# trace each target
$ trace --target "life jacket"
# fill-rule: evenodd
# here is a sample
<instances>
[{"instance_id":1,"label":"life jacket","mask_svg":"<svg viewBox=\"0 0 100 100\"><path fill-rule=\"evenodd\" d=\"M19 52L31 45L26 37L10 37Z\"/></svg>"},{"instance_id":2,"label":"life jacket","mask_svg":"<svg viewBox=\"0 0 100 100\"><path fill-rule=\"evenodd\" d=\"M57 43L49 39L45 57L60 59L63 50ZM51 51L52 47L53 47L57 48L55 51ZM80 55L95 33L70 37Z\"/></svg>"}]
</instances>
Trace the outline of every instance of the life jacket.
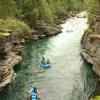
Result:
<instances>
[{"instance_id":1,"label":"life jacket","mask_svg":"<svg viewBox=\"0 0 100 100\"><path fill-rule=\"evenodd\" d=\"M36 100L37 98L35 93L33 91L30 96L30 100Z\"/></svg>"},{"instance_id":2,"label":"life jacket","mask_svg":"<svg viewBox=\"0 0 100 100\"><path fill-rule=\"evenodd\" d=\"M28 100L37 100L36 93L35 95L34 88L31 88L28 92L30 95L30 99Z\"/></svg>"}]
</instances>

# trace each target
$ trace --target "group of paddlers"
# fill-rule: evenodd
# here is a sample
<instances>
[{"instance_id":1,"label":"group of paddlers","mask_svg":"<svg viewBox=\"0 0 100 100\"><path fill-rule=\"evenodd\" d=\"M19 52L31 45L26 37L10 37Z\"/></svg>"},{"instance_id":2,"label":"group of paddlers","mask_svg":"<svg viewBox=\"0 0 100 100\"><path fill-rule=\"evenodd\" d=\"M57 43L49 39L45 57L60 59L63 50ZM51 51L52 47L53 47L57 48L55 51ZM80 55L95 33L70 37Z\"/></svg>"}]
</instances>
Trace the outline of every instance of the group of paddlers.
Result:
<instances>
[{"instance_id":1,"label":"group of paddlers","mask_svg":"<svg viewBox=\"0 0 100 100\"><path fill-rule=\"evenodd\" d=\"M37 98L40 98L40 93L39 93L39 90L36 87L31 88L31 92L29 91L29 92L27 92L26 96L27 96L27 100L37 100ZM50 62L49 59L47 60L42 56L42 59L41 62L43 64L46 65L46 64L50 64ZM32 99L32 97L34 97L35 98L36 97L36 99ZM34 96L36 96L34 97Z\"/></svg>"},{"instance_id":2,"label":"group of paddlers","mask_svg":"<svg viewBox=\"0 0 100 100\"><path fill-rule=\"evenodd\" d=\"M50 60L48 59L47 61L42 55L42 58L41 63L44 64L50 64Z\"/></svg>"}]
</instances>

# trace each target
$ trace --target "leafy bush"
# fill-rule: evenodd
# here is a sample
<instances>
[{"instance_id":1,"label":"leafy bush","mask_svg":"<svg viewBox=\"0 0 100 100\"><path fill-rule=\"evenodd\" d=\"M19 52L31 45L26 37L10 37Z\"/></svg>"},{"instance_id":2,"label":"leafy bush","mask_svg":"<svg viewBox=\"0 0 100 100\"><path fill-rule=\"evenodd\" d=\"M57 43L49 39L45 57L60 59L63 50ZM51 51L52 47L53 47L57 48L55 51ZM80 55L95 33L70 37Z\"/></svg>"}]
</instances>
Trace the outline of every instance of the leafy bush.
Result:
<instances>
[{"instance_id":1,"label":"leafy bush","mask_svg":"<svg viewBox=\"0 0 100 100\"><path fill-rule=\"evenodd\" d=\"M88 22L91 28L92 25L93 26L96 20L97 19L93 16L89 16L88 19L89 19Z\"/></svg>"},{"instance_id":2,"label":"leafy bush","mask_svg":"<svg viewBox=\"0 0 100 100\"><path fill-rule=\"evenodd\" d=\"M2 19L0 19L0 28L4 28L5 26L5 21Z\"/></svg>"},{"instance_id":3,"label":"leafy bush","mask_svg":"<svg viewBox=\"0 0 100 100\"><path fill-rule=\"evenodd\" d=\"M19 33L21 35L22 34L29 35L36 30L32 29L30 29L30 27L22 21L15 19L9 19L11 18L4 20L0 19L0 28L6 29L10 29L15 32Z\"/></svg>"}]
</instances>

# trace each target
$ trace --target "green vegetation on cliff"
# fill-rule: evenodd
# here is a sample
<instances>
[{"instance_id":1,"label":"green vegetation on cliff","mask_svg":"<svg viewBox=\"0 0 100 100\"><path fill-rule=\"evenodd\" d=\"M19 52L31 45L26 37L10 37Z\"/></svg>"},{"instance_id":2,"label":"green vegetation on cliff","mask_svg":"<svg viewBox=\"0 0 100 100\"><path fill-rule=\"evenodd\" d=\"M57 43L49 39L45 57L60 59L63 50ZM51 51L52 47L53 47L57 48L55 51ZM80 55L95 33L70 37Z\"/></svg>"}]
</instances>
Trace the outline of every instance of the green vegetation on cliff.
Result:
<instances>
[{"instance_id":1,"label":"green vegetation on cliff","mask_svg":"<svg viewBox=\"0 0 100 100\"><path fill-rule=\"evenodd\" d=\"M97 16L100 16L100 0L84 0L85 8L90 14L91 12L91 15L89 15L89 22L90 26L93 26L96 20L96 17ZM96 15L96 16L95 16L95 15Z\"/></svg>"},{"instance_id":2,"label":"green vegetation on cliff","mask_svg":"<svg viewBox=\"0 0 100 100\"><path fill-rule=\"evenodd\" d=\"M86 10L91 13L96 14L98 13L96 12L100 12L100 0L84 0Z\"/></svg>"},{"instance_id":3,"label":"green vegetation on cliff","mask_svg":"<svg viewBox=\"0 0 100 100\"><path fill-rule=\"evenodd\" d=\"M34 33L34 30L30 29L30 28L26 23L25 25L24 21L22 21L15 19L13 19L9 18L5 20L1 19L0 20L0 27L1 31L3 29L9 29L20 34L31 34L32 30Z\"/></svg>"}]
</instances>

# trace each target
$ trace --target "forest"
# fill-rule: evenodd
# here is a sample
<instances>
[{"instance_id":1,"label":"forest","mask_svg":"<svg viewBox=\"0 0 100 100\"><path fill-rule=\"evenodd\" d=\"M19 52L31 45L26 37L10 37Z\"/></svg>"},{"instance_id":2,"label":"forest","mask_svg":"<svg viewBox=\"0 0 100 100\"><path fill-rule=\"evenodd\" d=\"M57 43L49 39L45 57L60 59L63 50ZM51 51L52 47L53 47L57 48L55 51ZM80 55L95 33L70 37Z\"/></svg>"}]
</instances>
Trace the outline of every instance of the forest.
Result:
<instances>
[{"instance_id":1,"label":"forest","mask_svg":"<svg viewBox=\"0 0 100 100\"><path fill-rule=\"evenodd\" d=\"M61 15L66 12L74 10L79 10L83 9L81 5L82 5L83 0L73 0L75 1L71 0L0 0L0 28L5 28L10 29L14 31L18 31L20 33L25 33L23 32L30 33L35 30L33 28L36 23L48 23L52 24L52 23L54 24L57 20L59 16L60 15Z\"/></svg>"},{"instance_id":2,"label":"forest","mask_svg":"<svg viewBox=\"0 0 100 100\"><path fill-rule=\"evenodd\" d=\"M35 32L34 27L37 23L44 23L55 24L58 19L59 21L59 16L61 15L62 17L64 13L71 11L78 11L87 10L91 12L95 11L95 9L98 9L100 2L99 0L0 0L0 26L1 30L3 28L10 29L14 31L18 31L20 33L25 33L27 34L33 32L34 30ZM94 5L95 1L96 2L97 5Z\"/></svg>"}]
</instances>

